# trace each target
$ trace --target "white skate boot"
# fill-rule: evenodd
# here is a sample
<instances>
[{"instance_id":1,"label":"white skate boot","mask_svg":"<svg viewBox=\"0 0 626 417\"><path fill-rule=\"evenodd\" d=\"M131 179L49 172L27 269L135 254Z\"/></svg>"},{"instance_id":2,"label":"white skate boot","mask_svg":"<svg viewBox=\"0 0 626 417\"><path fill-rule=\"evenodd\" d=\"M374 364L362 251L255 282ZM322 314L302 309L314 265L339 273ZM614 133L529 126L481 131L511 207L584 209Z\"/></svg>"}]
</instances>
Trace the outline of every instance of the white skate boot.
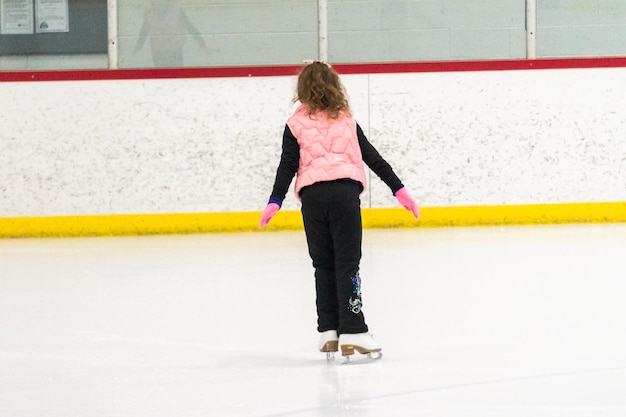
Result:
<instances>
[{"instance_id":1,"label":"white skate boot","mask_svg":"<svg viewBox=\"0 0 626 417\"><path fill-rule=\"evenodd\" d=\"M339 337L338 339L337 331L333 330L328 330L330 331L321 332L319 341L318 346L320 352L325 352L328 361L334 360L334 353L338 351Z\"/></svg>"},{"instance_id":2,"label":"white skate boot","mask_svg":"<svg viewBox=\"0 0 626 417\"><path fill-rule=\"evenodd\" d=\"M360 333L356 334L342 334L339 339L339 343L342 355L345 359L344 363L350 363L351 361L350 357L357 351L358 353L366 355L366 361L381 359L382 357L382 347L373 338L371 334L367 333Z\"/></svg>"}]
</instances>

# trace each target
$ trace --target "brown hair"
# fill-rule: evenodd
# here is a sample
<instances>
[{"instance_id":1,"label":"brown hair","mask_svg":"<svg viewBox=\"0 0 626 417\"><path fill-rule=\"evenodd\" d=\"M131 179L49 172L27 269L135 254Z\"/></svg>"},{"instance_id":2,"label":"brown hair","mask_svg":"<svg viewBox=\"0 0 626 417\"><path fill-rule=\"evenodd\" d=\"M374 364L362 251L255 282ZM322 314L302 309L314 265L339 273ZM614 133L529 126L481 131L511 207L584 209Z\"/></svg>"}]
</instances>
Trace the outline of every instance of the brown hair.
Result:
<instances>
[{"instance_id":1,"label":"brown hair","mask_svg":"<svg viewBox=\"0 0 626 417\"><path fill-rule=\"evenodd\" d=\"M314 61L303 68L298 77L296 93L293 100L294 102L299 101L309 107L309 116L320 111L326 112L329 118L337 119L342 112L350 112L350 107L346 95L345 89L341 82L337 73L328 64L318 61Z\"/></svg>"}]
</instances>

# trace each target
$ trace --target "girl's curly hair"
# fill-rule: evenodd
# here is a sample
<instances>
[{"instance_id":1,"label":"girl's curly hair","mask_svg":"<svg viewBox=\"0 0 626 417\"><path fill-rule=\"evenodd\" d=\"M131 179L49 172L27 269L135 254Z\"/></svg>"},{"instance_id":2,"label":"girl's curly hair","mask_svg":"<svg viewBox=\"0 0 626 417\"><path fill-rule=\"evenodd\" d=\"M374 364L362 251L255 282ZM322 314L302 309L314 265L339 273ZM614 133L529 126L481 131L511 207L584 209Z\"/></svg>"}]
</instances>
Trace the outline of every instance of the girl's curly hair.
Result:
<instances>
[{"instance_id":1,"label":"girl's curly hair","mask_svg":"<svg viewBox=\"0 0 626 417\"><path fill-rule=\"evenodd\" d=\"M326 113L329 118L333 119L337 119L341 113L350 113L350 108L345 89L340 80L338 75L328 64L318 61L314 61L303 68L298 77L296 93L293 99L294 103L299 101L309 107L309 115L322 111Z\"/></svg>"}]
</instances>

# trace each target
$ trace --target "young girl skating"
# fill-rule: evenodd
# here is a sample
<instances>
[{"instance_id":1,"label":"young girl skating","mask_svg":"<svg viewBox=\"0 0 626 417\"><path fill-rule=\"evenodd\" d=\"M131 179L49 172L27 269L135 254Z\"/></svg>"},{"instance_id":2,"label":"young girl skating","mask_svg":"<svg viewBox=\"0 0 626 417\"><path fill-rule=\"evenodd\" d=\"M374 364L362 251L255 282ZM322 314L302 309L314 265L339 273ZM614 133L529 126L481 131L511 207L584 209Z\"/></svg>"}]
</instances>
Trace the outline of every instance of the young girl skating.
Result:
<instances>
[{"instance_id":1,"label":"young girl skating","mask_svg":"<svg viewBox=\"0 0 626 417\"><path fill-rule=\"evenodd\" d=\"M369 334L362 310L360 267L362 231L360 195L366 188L366 177L364 163L385 182L402 206L419 218L419 208L390 166L367 139L351 113L345 90L337 74L327 63L315 61L303 67L299 75L294 101L301 104L287 121L283 136L282 153L271 195L260 221L260 227L265 227L280 208L293 178L296 174L295 195L302 205L301 209L309 252L315 270L316 302L320 336L319 347L320 352L336 352L340 347L342 355L350 357L356 351L363 354L381 352L382 348Z\"/></svg>"}]
</instances>

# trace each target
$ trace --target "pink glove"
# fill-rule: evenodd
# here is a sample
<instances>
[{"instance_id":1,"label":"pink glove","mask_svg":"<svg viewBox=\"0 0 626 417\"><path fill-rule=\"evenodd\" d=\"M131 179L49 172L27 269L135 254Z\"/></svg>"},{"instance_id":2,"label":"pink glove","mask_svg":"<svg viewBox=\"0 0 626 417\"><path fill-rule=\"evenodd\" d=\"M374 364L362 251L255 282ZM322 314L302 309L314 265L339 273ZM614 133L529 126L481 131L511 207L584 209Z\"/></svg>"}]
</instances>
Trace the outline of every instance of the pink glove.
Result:
<instances>
[{"instance_id":1,"label":"pink glove","mask_svg":"<svg viewBox=\"0 0 626 417\"><path fill-rule=\"evenodd\" d=\"M419 219L420 214L419 209L416 203L405 188L403 187L395 193L396 198L403 207L409 211L412 212L415 218Z\"/></svg>"},{"instance_id":2,"label":"pink glove","mask_svg":"<svg viewBox=\"0 0 626 417\"><path fill-rule=\"evenodd\" d=\"M260 224L261 228L267 225L275 214L280 210L280 206L278 204L274 203L268 203L261 217Z\"/></svg>"}]
</instances>

